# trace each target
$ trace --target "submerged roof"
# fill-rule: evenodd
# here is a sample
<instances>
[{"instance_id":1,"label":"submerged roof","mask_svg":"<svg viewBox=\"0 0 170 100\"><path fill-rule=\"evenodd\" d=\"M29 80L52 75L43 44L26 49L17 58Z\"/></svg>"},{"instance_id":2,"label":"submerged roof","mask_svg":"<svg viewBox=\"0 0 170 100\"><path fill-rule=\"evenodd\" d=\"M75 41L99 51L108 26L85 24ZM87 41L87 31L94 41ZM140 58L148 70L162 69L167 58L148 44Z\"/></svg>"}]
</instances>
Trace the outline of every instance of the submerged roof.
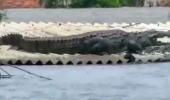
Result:
<instances>
[{"instance_id":1,"label":"submerged roof","mask_svg":"<svg viewBox=\"0 0 170 100\"><path fill-rule=\"evenodd\" d=\"M0 36L12 33L17 33L27 37L48 37L59 36L57 37L64 36L68 36L77 35L85 33L94 31L107 30L111 30L115 29L122 30L128 32L139 32L151 30L162 31L169 31L170 29L170 22L153 24L152 23L148 24L142 23L115 23L111 24L103 23L104 24L96 23L93 24L89 23L73 23L67 22L69 23L53 22L47 22L49 23L41 22L37 22L39 23L34 22L24 23L25 22L18 23L14 22L6 23L8 22L4 22L0 23Z\"/></svg>"}]
</instances>

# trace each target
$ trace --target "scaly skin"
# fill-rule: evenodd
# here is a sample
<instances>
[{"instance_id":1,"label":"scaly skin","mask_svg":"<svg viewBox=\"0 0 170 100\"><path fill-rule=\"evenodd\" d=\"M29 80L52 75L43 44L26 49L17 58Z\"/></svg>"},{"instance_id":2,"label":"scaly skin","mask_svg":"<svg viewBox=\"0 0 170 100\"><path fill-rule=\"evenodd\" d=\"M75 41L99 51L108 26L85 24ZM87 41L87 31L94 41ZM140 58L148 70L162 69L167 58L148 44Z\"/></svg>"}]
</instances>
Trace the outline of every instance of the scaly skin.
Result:
<instances>
[{"instance_id":1,"label":"scaly skin","mask_svg":"<svg viewBox=\"0 0 170 100\"><path fill-rule=\"evenodd\" d=\"M151 31L142 32L138 33L132 32L130 33L119 30L107 30L103 31L98 31L90 32L78 35L61 37L55 37L37 38L23 37L22 35L16 34L16 33L1 37L1 44L4 45L9 45L16 46L18 49L23 50L29 52L35 52L48 54L46 53L66 54L74 54L78 53L83 54L95 54L99 55L108 54L113 54L125 52L132 53L138 53L147 52L148 48L152 48L154 46L159 46L170 45L170 43L161 43L155 40L158 38L164 37L165 36L170 37L170 33L168 32L163 32L151 30ZM168 49L167 48L168 52L170 52ZM161 52L160 50L157 51Z\"/></svg>"}]
</instances>

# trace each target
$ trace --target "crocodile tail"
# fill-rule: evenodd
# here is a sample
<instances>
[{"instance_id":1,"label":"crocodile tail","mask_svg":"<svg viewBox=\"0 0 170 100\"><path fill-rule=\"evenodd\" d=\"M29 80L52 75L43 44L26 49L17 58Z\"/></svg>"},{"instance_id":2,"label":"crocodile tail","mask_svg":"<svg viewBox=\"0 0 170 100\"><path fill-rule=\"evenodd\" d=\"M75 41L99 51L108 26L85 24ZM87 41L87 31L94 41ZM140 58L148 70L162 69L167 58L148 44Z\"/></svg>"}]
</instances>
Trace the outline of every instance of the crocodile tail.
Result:
<instances>
[{"instance_id":1,"label":"crocodile tail","mask_svg":"<svg viewBox=\"0 0 170 100\"><path fill-rule=\"evenodd\" d=\"M10 34L3 36L0 38L1 42L1 45L6 45L19 46L21 42L22 44L23 40L23 36L19 34L13 33L11 34Z\"/></svg>"}]
</instances>

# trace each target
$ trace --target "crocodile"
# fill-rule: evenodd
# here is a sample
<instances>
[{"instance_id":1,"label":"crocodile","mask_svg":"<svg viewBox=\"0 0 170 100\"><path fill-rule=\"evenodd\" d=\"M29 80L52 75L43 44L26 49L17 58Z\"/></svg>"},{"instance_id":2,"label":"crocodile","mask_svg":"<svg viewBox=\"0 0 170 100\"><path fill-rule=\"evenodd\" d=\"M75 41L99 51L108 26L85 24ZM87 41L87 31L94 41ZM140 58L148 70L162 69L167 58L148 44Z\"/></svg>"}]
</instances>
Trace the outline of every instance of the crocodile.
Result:
<instances>
[{"instance_id":1,"label":"crocodile","mask_svg":"<svg viewBox=\"0 0 170 100\"><path fill-rule=\"evenodd\" d=\"M110 54L118 54L123 52L132 53L138 53L147 52L148 49L151 48L158 46L158 47L165 46L167 47L167 45L170 46L170 43L163 43L159 41L157 41L158 38L169 37L170 37L170 32L163 32L151 30L150 31L138 32L127 32L120 30L99 30L101 31L96 31L84 33L79 35L68 36L58 37L57 36L53 37L46 37L38 38L24 37L21 35L16 33L12 33L8 35L0 37L1 43L3 45L10 45L14 46L18 48L18 50L23 50L28 52L32 52L48 54L48 53L65 54L77 54L75 53L84 54L95 54L99 55ZM165 48L164 51L170 52L169 49ZM161 52L164 50L158 50L157 51Z\"/></svg>"},{"instance_id":2,"label":"crocodile","mask_svg":"<svg viewBox=\"0 0 170 100\"><path fill-rule=\"evenodd\" d=\"M170 53L170 32L168 27L169 23L167 25L145 24L140 24L137 26L133 27L134 24L124 24L120 25L116 24L112 25L102 24L104 25L97 24L93 25L89 24L65 24L47 23L49 24L41 23L31 23L27 24L23 23L2 23L0 26L0 54L1 52L0 59L0 63L3 62L3 64L9 64L13 63L20 64L24 63L28 64L32 63L36 64L40 64L41 60L45 64L54 63L61 64L62 61L65 64L70 64L72 63L77 64L84 63L89 64L94 63L99 64L103 63L107 64L111 64L114 62L120 64L120 63L135 62L148 62L155 61L153 62L169 61L170 59L168 54ZM143 26L145 27L143 29L139 29ZM149 27L154 25L153 29ZM6 48L6 46L10 46L10 48Z\"/></svg>"}]
</instances>

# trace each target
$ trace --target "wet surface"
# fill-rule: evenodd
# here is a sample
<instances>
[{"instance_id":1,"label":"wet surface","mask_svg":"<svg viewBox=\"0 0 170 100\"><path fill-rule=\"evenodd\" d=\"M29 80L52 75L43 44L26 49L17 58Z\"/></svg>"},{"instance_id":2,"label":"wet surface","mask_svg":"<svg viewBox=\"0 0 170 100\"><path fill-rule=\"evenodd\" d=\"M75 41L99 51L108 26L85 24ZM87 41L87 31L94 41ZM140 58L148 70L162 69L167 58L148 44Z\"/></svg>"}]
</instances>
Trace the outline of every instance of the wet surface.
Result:
<instances>
[{"instance_id":1,"label":"wet surface","mask_svg":"<svg viewBox=\"0 0 170 100\"><path fill-rule=\"evenodd\" d=\"M14 76L10 79L0 79L0 99L5 100L46 100L169 100L170 98L169 94L170 90L169 86L170 84L170 73L169 75L170 70L169 63L165 63L163 64L152 64L130 65L125 65L103 66L20 66L20 68L25 69L31 72L51 78L52 80L43 79L33 76L21 71L11 67L5 66L0 66Z\"/></svg>"},{"instance_id":2,"label":"wet surface","mask_svg":"<svg viewBox=\"0 0 170 100\"><path fill-rule=\"evenodd\" d=\"M169 100L170 98L169 93L170 95L170 66L169 68L170 63L165 63L163 64L149 64L135 65L131 65L99 66L21 66L19 67L34 73L48 77L53 80L48 80L39 78L28 74L17 69L6 66L0 66L14 76L10 79L0 79L0 100ZM60 21L65 22L69 21L74 22L90 22L92 23L97 22L104 23L104 22L108 23L119 22L117 23L128 22L138 22L151 23L164 22L168 21L169 12L169 8L116 8L114 9L71 9L73 10L65 9L36 9L32 9L28 10L24 9L16 10L18 9L11 9L7 11L7 15L10 20L19 22L24 21L26 22L31 21ZM1 70L0 73L5 74Z\"/></svg>"},{"instance_id":3,"label":"wet surface","mask_svg":"<svg viewBox=\"0 0 170 100\"><path fill-rule=\"evenodd\" d=\"M26 22L31 21L38 21L36 22L43 21L47 21L45 22L52 21L71 22L81 22L86 23L84 22L96 23L94 22L103 23L111 23L115 22L120 23L128 22L126 23L135 22L151 23L164 22L170 20L170 8L165 8L161 7L155 8L130 8L127 7L123 8L107 8L103 9L99 8L79 9L11 9L7 10L7 15L10 20L19 22L24 21Z\"/></svg>"}]
</instances>

